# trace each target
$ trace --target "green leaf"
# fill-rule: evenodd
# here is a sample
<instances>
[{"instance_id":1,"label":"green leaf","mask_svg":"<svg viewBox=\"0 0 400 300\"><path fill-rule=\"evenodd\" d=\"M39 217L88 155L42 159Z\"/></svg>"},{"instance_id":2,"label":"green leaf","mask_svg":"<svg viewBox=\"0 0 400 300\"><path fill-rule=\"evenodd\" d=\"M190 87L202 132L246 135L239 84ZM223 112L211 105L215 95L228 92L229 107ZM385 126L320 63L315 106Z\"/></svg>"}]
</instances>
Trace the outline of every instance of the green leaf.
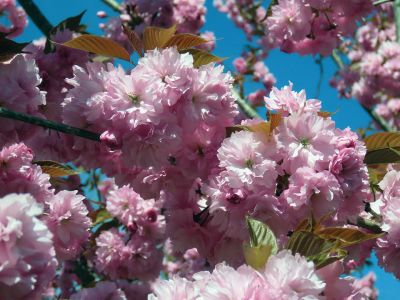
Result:
<instances>
[{"instance_id":1,"label":"green leaf","mask_svg":"<svg viewBox=\"0 0 400 300\"><path fill-rule=\"evenodd\" d=\"M12 58L17 54L22 53L27 53L22 50L30 43L18 43L12 40L5 38L5 35L2 35L0 39L0 63L3 62L10 60Z\"/></svg>"},{"instance_id":2,"label":"green leaf","mask_svg":"<svg viewBox=\"0 0 400 300\"><path fill-rule=\"evenodd\" d=\"M151 27L146 27L143 34L143 43L145 51L150 50L152 50L156 48L163 48L164 46L176 32L176 25L174 25L169 28L163 28L155 27L149 26Z\"/></svg>"},{"instance_id":3,"label":"green leaf","mask_svg":"<svg viewBox=\"0 0 400 300\"><path fill-rule=\"evenodd\" d=\"M198 49L188 49L183 51L185 53L189 53L193 56L194 66L195 68L199 68L200 66L208 64L214 62L219 62L224 60L226 58L222 58L211 54L205 51Z\"/></svg>"},{"instance_id":4,"label":"green leaf","mask_svg":"<svg viewBox=\"0 0 400 300\"><path fill-rule=\"evenodd\" d=\"M81 50L93 53L100 55L106 56L123 59L123 60L130 61L130 56L126 49L121 45L114 41L110 39L98 36L91 35L85 34L71 40L67 42L61 44L61 45L75 49Z\"/></svg>"},{"instance_id":5,"label":"green leaf","mask_svg":"<svg viewBox=\"0 0 400 300\"><path fill-rule=\"evenodd\" d=\"M298 253L306 257L315 256L328 251L332 249L335 245L335 243L331 241L326 240L311 232L303 231L295 231L291 236L287 244L286 248L292 251L292 253Z\"/></svg>"},{"instance_id":6,"label":"green leaf","mask_svg":"<svg viewBox=\"0 0 400 300\"><path fill-rule=\"evenodd\" d=\"M187 33L183 33L181 34L177 34L171 37L164 46L164 48L166 48L176 46L178 50L183 50L198 46L206 43L210 41L208 41L200 36Z\"/></svg>"},{"instance_id":7,"label":"green leaf","mask_svg":"<svg viewBox=\"0 0 400 300\"><path fill-rule=\"evenodd\" d=\"M393 163L400 161L400 155L398 151L400 148L400 132L381 132L368 136L365 140L365 144L367 149L367 153L364 160L365 163L370 165L370 164Z\"/></svg>"},{"instance_id":8,"label":"green leaf","mask_svg":"<svg viewBox=\"0 0 400 300\"><path fill-rule=\"evenodd\" d=\"M107 220L110 220L114 217L105 209L100 209L98 210L93 212L90 216L92 220L92 226L95 226Z\"/></svg>"},{"instance_id":9,"label":"green leaf","mask_svg":"<svg viewBox=\"0 0 400 300\"><path fill-rule=\"evenodd\" d=\"M245 243L243 246L244 254L247 264L251 266L256 269L262 268L265 264L270 256L276 254L278 250L277 240L273 232L267 225L262 222L246 216L246 222L249 233L250 239L249 243Z\"/></svg>"},{"instance_id":10,"label":"green leaf","mask_svg":"<svg viewBox=\"0 0 400 300\"><path fill-rule=\"evenodd\" d=\"M74 175L82 173L82 169L74 169L67 165L61 164L57 162L48 160L43 160L45 161L35 161L35 164L39 165L44 173L48 174L51 177L58 177Z\"/></svg>"},{"instance_id":11,"label":"green leaf","mask_svg":"<svg viewBox=\"0 0 400 300\"><path fill-rule=\"evenodd\" d=\"M86 10L84 10L79 14L75 16L67 18L51 29L48 36L50 36L54 35L59 31L63 31L67 29L73 32L82 32L85 30L85 26L81 25L81 21L84 14L85 14ZM44 51L44 53L50 53L55 51L55 48L53 43L48 39L47 39Z\"/></svg>"},{"instance_id":12,"label":"green leaf","mask_svg":"<svg viewBox=\"0 0 400 300\"><path fill-rule=\"evenodd\" d=\"M348 252L346 250L340 249L336 249L336 251L330 252L325 252L318 255L312 256L311 255L308 259L312 261L315 265L316 269L319 269L324 267L334 262L342 259L347 256Z\"/></svg>"}]
</instances>

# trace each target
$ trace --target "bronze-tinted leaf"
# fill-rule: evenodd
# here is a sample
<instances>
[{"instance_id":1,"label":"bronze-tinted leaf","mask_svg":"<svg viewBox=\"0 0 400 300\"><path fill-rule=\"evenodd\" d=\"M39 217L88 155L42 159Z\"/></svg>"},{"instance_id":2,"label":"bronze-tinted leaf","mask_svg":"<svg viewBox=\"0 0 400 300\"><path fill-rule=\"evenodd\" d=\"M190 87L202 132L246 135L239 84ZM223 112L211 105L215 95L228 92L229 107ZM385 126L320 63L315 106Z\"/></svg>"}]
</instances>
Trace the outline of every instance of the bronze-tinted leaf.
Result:
<instances>
[{"instance_id":1,"label":"bronze-tinted leaf","mask_svg":"<svg viewBox=\"0 0 400 300\"><path fill-rule=\"evenodd\" d=\"M39 165L44 173L48 174L52 177L58 177L74 175L80 174L83 171L79 169L74 169L67 165L61 164L57 162L48 160L43 160L45 161L35 161L35 164Z\"/></svg>"},{"instance_id":2,"label":"bronze-tinted leaf","mask_svg":"<svg viewBox=\"0 0 400 300\"><path fill-rule=\"evenodd\" d=\"M319 116L325 118L331 117L332 115L332 113L323 111L321 111L317 113L318 115Z\"/></svg>"},{"instance_id":3,"label":"bronze-tinted leaf","mask_svg":"<svg viewBox=\"0 0 400 300\"><path fill-rule=\"evenodd\" d=\"M271 124L270 126L271 128L271 132L280 125L280 124L282 120L282 114L278 113L269 113L269 120Z\"/></svg>"},{"instance_id":4,"label":"bronze-tinted leaf","mask_svg":"<svg viewBox=\"0 0 400 300\"><path fill-rule=\"evenodd\" d=\"M382 234L377 234L367 233L356 228L349 228L331 227L327 227L316 230L316 234L320 237L327 239L334 239L340 242L341 247L345 247L361 243L362 242L382 236Z\"/></svg>"},{"instance_id":5,"label":"bronze-tinted leaf","mask_svg":"<svg viewBox=\"0 0 400 300\"><path fill-rule=\"evenodd\" d=\"M365 142L367 149L367 153L364 160L366 164L394 163L400 161L400 154L396 150L400 150L400 132L380 132L369 136L365 138Z\"/></svg>"},{"instance_id":6,"label":"bronze-tinted leaf","mask_svg":"<svg viewBox=\"0 0 400 300\"><path fill-rule=\"evenodd\" d=\"M133 48L139 55L141 58L143 55L143 43L139 36L137 35L135 31L131 30L128 26L124 25L123 24L123 29L126 36L127 36L130 43Z\"/></svg>"},{"instance_id":7,"label":"bronze-tinted leaf","mask_svg":"<svg viewBox=\"0 0 400 300\"><path fill-rule=\"evenodd\" d=\"M197 68L203 65L205 65L214 62L219 62L225 59L211 54L205 51L197 49L189 49L184 51L190 53L193 57L194 63L194 67Z\"/></svg>"},{"instance_id":8,"label":"bronze-tinted leaf","mask_svg":"<svg viewBox=\"0 0 400 300\"><path fill-rule=\"evenodd\" d=\"M85 34L66 42L60 45L68 47L85 51L93 53L100 55L118 58L129 61L130 60L130 56L126 49L122 46L116 42L110 39L93 35L89 35Z\"/></svg>"},{"instance_id":9,"label":"bronze-tinted leaf","mask_svg":"<svg viewBox=\"0 0 400 300\"><path fill-rule=\"evenodd\" d=\"M164 46L176 32L176 25L173 25L172 27L164 29L165 28L151 27L146 27L143 34L143 44L145 51L150 50L157 48L163 48Z\"/></svg>"},{"instance_id":10,"label":"bronze-tinted leaf","mask_svg":"<svg viewBox=\"0 0 400 300\"><path fill-rule=\"evenodd\" d=\"M177 34L171 37L164 46L164 48L176 46L178 50L183 50L198 46L206 43L210 41L208 41L200 36L187 33L183 33L181 34Z\"/></svg>"}]
</instances>

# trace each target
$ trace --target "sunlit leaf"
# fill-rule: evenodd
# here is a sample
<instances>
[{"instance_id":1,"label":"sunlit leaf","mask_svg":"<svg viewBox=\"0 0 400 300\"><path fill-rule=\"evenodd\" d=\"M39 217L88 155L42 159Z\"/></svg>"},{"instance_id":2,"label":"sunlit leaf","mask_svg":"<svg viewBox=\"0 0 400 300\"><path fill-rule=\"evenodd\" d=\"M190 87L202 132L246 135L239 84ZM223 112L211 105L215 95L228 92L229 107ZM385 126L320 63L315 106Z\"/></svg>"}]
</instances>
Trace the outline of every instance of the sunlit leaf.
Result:
<instances>
[{"instance_id":1,"label":"sunlit leaf","mask_svg":"<svg viewBox=\"0 0 400 300\"><path fill-rule=\"evenodd\" d=\"M319 269L324 267L334 262L342 259L347 256L348 252L346 250L342 249L335 249L334 251L328 252L324 252L317 255L308 257L308 259L314 262L316 269Z\"/></svg>"},{"instance_id":2,"label":"sunlit leaf","mask_svg":"<svg viewBox=\"0 0 400 300\"><path fill-rule=\"evenodd\" d=\"M226 128L227 134L227 136L230 136L232 133L245 130L245 131L258 132L263 133L267 135L269 135L271 132L270 126L270 122L263 121L253 125L236 125L229 127Z\"/></svg>"},{"instance_id":3,"label":"sunlit leaf","mask_svg":"<svg viewBox=\"0 0 400 300\"><path fill-rule=\"evenodd\" d=\"M282 120L282 115L279 113L269 113L269 120L271 125L270 126L270 130L272 131L279 126Z\"/></svg>"},{"instance_id":4,"label":"sunlit leaf","mask_svg":"<svg viewBox=\"0 0 400 300\"><path fill-rule=\"evenodd\" d=\"M107 220L109 220L113 218L113 216L105 209L100 209L98 210L93 212L90 216L92 220L92 225L95 226Z\"/></svg>"},{"instance_id":5,"label":"sunlit leaf","mask_svg":"<svg viewBox=\"0 0 400 300\"><path fill-rule=\"evenodd\" d=\"M246 216L246 222L249 233L250 239L249 243L245 243L243 246L244 254L247 264L254 268L259 269L263 267L267 261L270 256L276 254L278 250L277 240L273 232L267 225L262 222Z\"/></svg>"},{"instance_id":6,"label":"sunlit leaf","mask_svg":"<svg viewBox=\"0 0 400 300\"><path fill-rule=\"evenodd\" d=\"M350 228L330 227L325 228L321 228L315 232L319 237L326 239L334 239L340 242L341 247L345 247L361 243L362 242L380 237L383 234L375 234L367 233L356 228Z\"/></svg>"},{"instance_id":7,"label":"sunlit leaf","mask_svg":"<svg viewBox=\"0 0 400 300\"><path fill-rule=\"evenodd\" d=\"M292 253L298 253L306 257L315 256L328 251L329 252L335 245L334 241L329 241L319 237L319 236L311 232L303 231L296 231L291 235L286 247L286 248L292 251Z\"/></svg>"},{"instance_id":8,"label":"sunlit leaf","mask_svg":"<svg viewBox=\"0 0 400 300\"><path fill-rule=\"evenodd\" d=\"M400 150L400 132L381 132L369 136L365 138L365 142L367 149L367 153L364 162L367 164L392 163L400 161L400 154L396 151Z\"/></svg>"},{"instance_id":9,"label":"sunlit leaf","mask_svg":"<svg viewBox=\"0 0 400 300\"><path fill-rule=\"evenodd\" d=\"M258 247L253 247L248 244L249 243L244 243L243 246L243 251L246 263L248 265L254 268L255 269L262 269L265 265L271 255L273 255L272 251L272 247L266 245L262 245Z\"/></svg>"},{"instance_id":10,"label":"sunlit leaf","mask_svg":"<svg viewBox=\"0 0 400 300\"><path fill-rule=\"evenodd\" d=\"M61 164L57 162L48 160L43 160L45 161L35 161L35 164L39 165L44 173L48 174L52 177L59 177L79 174L83 171L80 169L74 169L67 165Z\"/></svg>"},{"instance_id":11,"label":"sunlit leaf","mask_svg":"<svg viewBox=\"0 0 400 300\"><path fill-rule=\"evenodd\" d=\"M183 50L198 46L206 43L209 42L209 41L197 35L195 35L187 33L183 33L181 34L177 34L171 37L164 46L164 48L176 46L178 50Z\"/></svg>"},{"instance_id":12,"label":"sunlit leaf","mask_svg":"<svg viewBox=\"0 0 400 300\"><path fill-rule=\"evenodd\" d=\"M143 35L143 44L145 51L150 50L152 50L156 48L163 48L164 46L176 32L176 25L174 25L169 28L164 28L152 27L150 26L145 28Z\"/></svg>"},{"instance_id":13,"label":"sunlit leaf","mask_svg":"<svg viewBox=\"0 0 400 300\"><path fill-rule=\"evenodd\" d=\"M107 38L91 35L85 34L71 40L60 45L68 47L85 51L93 53L100 55L118 58L129 61L130 60L130 56L126 49L119 44L112 40Z\"/></svg>"},{"instance_id":14,"label":"sunlit leaf","mask_svg":"<svg viewBox=\"0 0 400 300\"><path fill-rule=\"evenodd\" d=\"M131 30L128 26L122 24L125 35L127 36L130 43L133 48L139 55L141 58L143 55L143 43L139 36L137 35L135 31Z\"/></svg>"},{"instance_id":15,"label":"sunlit leaf","mask_svg":"<svg viewBox=\"0 0 400 300\"><path fill-rule=\"evenodd\" d=\"M189 53L193 56L194 66L195 67L197 68L203 65L205 65L214 62L219 62L225 59L211 54L205 51L198 49L188 49L184 51L188 53Z\"/></svg>"}]
</instances>

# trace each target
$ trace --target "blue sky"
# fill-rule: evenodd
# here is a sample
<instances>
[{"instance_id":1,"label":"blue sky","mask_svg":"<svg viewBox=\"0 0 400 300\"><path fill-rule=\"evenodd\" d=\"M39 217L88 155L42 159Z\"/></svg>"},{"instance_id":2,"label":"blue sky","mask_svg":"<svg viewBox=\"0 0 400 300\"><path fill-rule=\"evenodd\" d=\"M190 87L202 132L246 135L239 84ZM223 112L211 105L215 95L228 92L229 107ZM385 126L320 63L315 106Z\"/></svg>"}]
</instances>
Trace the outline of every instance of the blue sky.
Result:
<instances>
[{"instance_id":1,"label":"blue sky","mask_svg":"<svg viewBox=\"0 0 400 300\"><path fill-rule=\"evenodd\" d=\"M277 87L287 85L289 81L293 82L295 90L305 89L310 99L316 97L317 86L320 76L319 66L315 63L315 59L309 55L304 57L294 54L289 55L278 51L273 51L266 60L268 66L277 79ZM355 100L342 100L337 97L337 92L329 86L329 80L335 72L336 68L330 57L323 59L324 74L319 98L323 103L323 110L337 113L333 117L339 128L349 127L354 130L367 126L369 118ZM228 69L232 68L231 62L235 57L239 56L246 41L245 37L241 30L237 29L232 22L227 19L226 15L219 13L212 5L212 0L206 0L208 11L206 16L207 20L204 30L213 31L217 38L217 47L214 53L219 56L230 58L224 62ZM99 0L82 1L74 0L36 0L35 2L53 25L57 24L65 18L79 14L83 10L87 10L83 22L88 25L88 32L95 34L100 34L98 27L99 19L96 15L97 10L105 10L111 15L115 14ZM399 299L397 289L400 289L400 282L395 279L393 275L386 273L375 265L377 259L373 258L374 267L365 269L366 274L371 268L378 276L377 286L380 292L380 299ZM27 41L39 38L41 34L31 22L27 29L17 40L22 41Z\"/></svg>"}]
</instances>

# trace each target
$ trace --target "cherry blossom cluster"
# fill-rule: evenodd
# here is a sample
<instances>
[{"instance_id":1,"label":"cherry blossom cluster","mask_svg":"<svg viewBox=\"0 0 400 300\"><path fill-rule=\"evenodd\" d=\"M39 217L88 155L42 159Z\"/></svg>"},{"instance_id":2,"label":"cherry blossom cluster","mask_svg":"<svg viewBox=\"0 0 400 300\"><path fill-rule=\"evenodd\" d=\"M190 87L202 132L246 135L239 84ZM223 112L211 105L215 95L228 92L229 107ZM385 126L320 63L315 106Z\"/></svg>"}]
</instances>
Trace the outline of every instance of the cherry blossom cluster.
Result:
<instances>
[{"instance_id":1,"label":"cherry blossom cluster","mask_svg":"<svg viewBox=\"0 0 400 300\"><path fill-rule=\"evenodd\" d=\"M400 237L399 233L400 199L400 190L399 186L400 178L400 172L392 168L385 176L379 184L379 186L382 192L377 202L373 206L374 209L381 214L382 229L388 233L377 240L375 248L376 254L379 260L379 263L386 271L391 272L398 278L400 278L400 273L396 265L396 264L399 259L400 250L399 252Z\"/></svg>"},{"instance_id":2,"label":"cherry blossom cluster","mask_svg":"<svg viewBox=\"0 0 400 300\"><path fill-rule=\"evenodd\" d=\"M50 288L50 284L54 277L57 264L69 259L75 259L83 250L84 244L88 241L91 222L88 216L88 211L83 201L84 197L80 195L75 191L61 191L56 194L51 185L49 176L43 173L41 167L32 163L33 157L32 151L22 143L4 147L0 152L0 167L1 203L0 220L2 253L0 261L2 267L0 279L0 289L4 299L35 299L46 290Z\"/></svg>"},{"instance_id":3,"label":"cherry blossom cluster","mask_svg":"<svg viewBox=\"0 0 400 300\"><path fill-rule=\"evenodd\" d=\"M287 239L287 235L303 219L311 213L317 218L329 215L331 221L338 225L345 224L350 220L355 221L357 217L364 209L364 202L372 201L369 185L367 169L363 162L366 151L365 147L356 134L347 129L342 130L335 128L335 124L330 117L319 116L321 104L319 100L306 100L305 92L294 92L291 85L278 90L274 88L269 97L265 99L267 108L282 115L283 119L270 136L264 132L244 131L236 132L224 140L218 151L218 167L214 168L206 180L197 179L189 193L180 199L175 196L172 201L167 201L167 230L177 251L182 251L195 247L212 265L224 260L233 266L240 266L244 260L241 250L242 243L247 240L247 232L245 224L245 215L250 215L268 224L279 238L282 245ZM242 125L258 127L264 121L258 120L247 120ZM190 240L181 237L191 236ZM281 218L287 220L282 224Z\"/></svg>"},{"instance_id":4,"label":"cherry blossom cluster","mask_svg":"<svg viewBox=\"0 0 400 300\"><path fill-rule=\"evenodd\" d=\"M279 48L283 51L289 53L296 52L302 55L313 54L329 55L340 43L340 39L347 36L351 36L357 27L357 22L370 13L373 9L372 1L368 0L353 0L349 1L345 0L324 1L318 0L279 0L271 4L267 11L260 3L255 1L215 0L214 3L219 10L227 14L234 21L236 25L243 29L250 40L254 36L262 36L258 41L263 47L266 52L273 48Z\"/></svg>"},{"instance_id":5,"label":"cherry blossom cluster","mask_svg":"<svg viewBox=\"0 0 400 300\"><path fill-rule=\"evenodd\" d=\"M338 278L341 270L340 264L335 264L316 271L313 264L298 254L293 255L290 251L284 250L269 258L263 270L257 271L248 266L243 265L235 269L223 263L216 265L212 273L204 271L194 274L192 280L176 276L167 281L160 280L153 285L154 293L149 296L150 300L161 299L165 300L180 299L266 299L270 300L287 299L376 299L377 295L372 285L374 281L373 274L359 280L349 277Z\"/></svg>"},{"instance_id":6,"label":"cherry blossom cluster","mask_svg":"<svg viewBox=\"0 0 400 300\"><path fill-rule=\"evenodd\" d=\"M2 0L0 3L0 16L4 15L8 22L4 22L7 24L0 23L0 33L5 33L9 37L15 37L21 34L28 23L27 17L25 11L20 7L16 7L16 0Z\"/></svg>"},{"instance_id":7,"label":"cherry blossom cluster","mask_svg":"<svg viewBox=\"0 0 400 300\"><path fill-rule=\"evenodd\" d=\"M399 112L398 101L399 95L398 91L399 87L398 80L400 68L398 62L400 58L400 47L396 40L396 32L394 22L392 4L381 5L379 10L370 19L357 29L354 40L350 41L344 41L341 47L341 51L347 56L349 62L344 69L338 71L336 77L332 79L331 83L339 92L342 97L349 98L354 98L367 108L374 109L378 115L382 116L392 127L397 128L399 124L397 118Z\"/></svg>"},{"instance_id":8,"label":"cherry blossom cluster","mask_svg":"<svg viewBox=\"0 0 400 300\"><path fill-rule=\"evenodd\" d=\"M104 172L109 175L115 175L119 184L129 183L142 195L142 189L134 185L133 180L151 183L164 178L167 171L173 174L190 170L187 181L197 177L204 177L216 161L216 151L225 135L225 127L233 125L233 120L237 112L231 90L231 76L223 72L223 67L210 64L197 69L193 67L193 57L189 54L181 54L174 48L149 51L127 75L121 67L91 63L84 68L74 65L74 77L66 81L73 86L68 92L63 104L62 120L67 124L101 133L101 144L76 138L72 150L79 154L78 158L79 164L88 167L98 167L100 163Z\"/></svg>"}]
</instances>

